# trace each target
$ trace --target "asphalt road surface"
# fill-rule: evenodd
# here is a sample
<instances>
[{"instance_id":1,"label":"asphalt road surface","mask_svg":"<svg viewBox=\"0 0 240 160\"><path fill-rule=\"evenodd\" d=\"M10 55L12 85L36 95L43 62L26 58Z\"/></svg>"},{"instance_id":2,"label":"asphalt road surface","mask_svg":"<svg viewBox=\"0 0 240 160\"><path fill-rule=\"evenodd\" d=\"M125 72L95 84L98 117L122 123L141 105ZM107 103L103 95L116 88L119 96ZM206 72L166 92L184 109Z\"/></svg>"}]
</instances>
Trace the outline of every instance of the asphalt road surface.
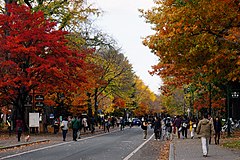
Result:
<instances>
[{"instance_id":1,"label":"asphalt road surface","mask_svg":"<svg viewBox=\"0 0 240 160\"><path fill-rule=\"evenodd\" d=\"M155 148L155 151L147 152L142 150L151 150L152 143L160 144L162 142L154 141L153 138L153 130L151 129L148 130L148 140L143 140L143 134L142 129L138 127L135 127L130 129L126 129L123 131L117 131L106 134L95 135L95 136L84 138L77 141L72 141L46 146L41 148L37 148L27 151L16 153L0 158L0 159L23 160L126 160L145 159L141 153L149 153L149 155L146 155L148 160L155 160L159 158L159 150Z\"/></svg>"}]
</instances>

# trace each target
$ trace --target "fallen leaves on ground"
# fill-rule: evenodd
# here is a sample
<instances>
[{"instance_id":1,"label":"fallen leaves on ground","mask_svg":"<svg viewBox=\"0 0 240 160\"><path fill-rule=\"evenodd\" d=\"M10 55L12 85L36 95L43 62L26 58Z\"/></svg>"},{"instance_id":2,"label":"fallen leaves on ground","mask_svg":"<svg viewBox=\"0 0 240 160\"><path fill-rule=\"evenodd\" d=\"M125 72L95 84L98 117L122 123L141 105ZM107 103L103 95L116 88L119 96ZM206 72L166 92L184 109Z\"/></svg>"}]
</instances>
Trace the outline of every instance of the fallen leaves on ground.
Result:
<instances>
[{"instance_id":1,"label":"fallen leaves on ground","mask_svg":"<svg viewBox=\"0 0 240 160\"><path fill-rule=\"evenodd\" d=\"M170 145L171 141L165 141L165 143L161 149L160 152L160 160L168 160L169 158L169 153Z\"/></svg>"},{"instance_id":2,"label":"fallen leaves on ground","mask_svg":"<svg viewBox=\"0 0 240 160\"><path fill-rule=\"evenodd\" d=\"M226 133L225 133L221 135L220 144L221 146L225 147L239 150L240 148L240 130L235 130L233 134L232 133L230 137L226 135L228 134Z\"/></svg>"}]
</instances>

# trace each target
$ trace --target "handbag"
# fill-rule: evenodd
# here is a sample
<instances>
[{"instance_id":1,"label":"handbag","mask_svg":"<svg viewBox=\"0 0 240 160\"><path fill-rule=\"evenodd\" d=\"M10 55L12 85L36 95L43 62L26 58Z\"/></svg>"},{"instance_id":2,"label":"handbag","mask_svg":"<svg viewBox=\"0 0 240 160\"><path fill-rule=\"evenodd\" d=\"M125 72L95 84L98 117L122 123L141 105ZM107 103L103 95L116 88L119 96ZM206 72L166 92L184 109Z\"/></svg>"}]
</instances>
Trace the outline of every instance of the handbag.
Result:
<instances>
[{"instance_id":1,"label":"handbag","mask_svg":"<svg viewBox=\"0 0 240 160\"><path fill-rule=\"evenodd\" d=\"M64 128L64 123L62 121L60 127L63 128Z\"/></svg>"},{"instance_id":2,"label":"handbag","mask_svg":"<svg viewBox=\"0 0 240 160\"><path fill-rule=\"evenodd\" d=\"M183 127L186 128L187 127L187 123L183 123Z\"/></svg>"},{"instance_id":3,"label":"handbag","mask_svg":"<svg viewBox=\"0 0 240 160\"><path fill-rule=\"evenodd\" d=\"M182 131L182 127L181 126L178 130L178 132Z\"/></svg>"}]
</instances>

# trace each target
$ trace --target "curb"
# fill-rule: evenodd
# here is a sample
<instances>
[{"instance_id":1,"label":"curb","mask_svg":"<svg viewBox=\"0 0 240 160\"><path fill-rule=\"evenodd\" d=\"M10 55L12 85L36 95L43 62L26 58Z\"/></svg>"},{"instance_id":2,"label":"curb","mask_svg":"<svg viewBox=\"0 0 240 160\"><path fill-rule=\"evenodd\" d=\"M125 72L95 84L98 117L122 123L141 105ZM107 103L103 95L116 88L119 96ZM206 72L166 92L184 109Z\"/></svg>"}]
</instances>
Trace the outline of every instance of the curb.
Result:
<instances>
[{"instance_id":1,"label":"curb","mask_svg":"<svg viewBox=\"0 0 240 160\"><path fill-rule=\"evenodd\" d=\"M170 145L169 156L169 160L175 160L174 151L174 144L172 142Z\"/></svg>"},{"instance_id":2,"label":"curb","mask_svg":"<svg viewBox=\"0 0 240 160\"><path fill-rule=\"evenodd\" d=\"M32 144L44 142L48 142L51 140L47 139L42 139L44 140L39 140L31 142L21 143L7 146L1 147L0 146L0 150L8 149L16 147L25 146Z\"/></svg>"}]
</instances>

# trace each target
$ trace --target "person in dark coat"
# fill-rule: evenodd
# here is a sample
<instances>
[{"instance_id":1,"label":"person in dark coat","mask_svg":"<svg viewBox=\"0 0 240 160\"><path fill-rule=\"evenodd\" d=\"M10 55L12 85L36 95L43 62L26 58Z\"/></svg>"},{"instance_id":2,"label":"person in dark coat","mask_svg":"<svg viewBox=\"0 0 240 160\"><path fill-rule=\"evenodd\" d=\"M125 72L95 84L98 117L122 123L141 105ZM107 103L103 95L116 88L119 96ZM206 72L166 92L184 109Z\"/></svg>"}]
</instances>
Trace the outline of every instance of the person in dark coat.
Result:
<instances>
[{"instance_id":1,"label":"person in dark coat","mask_svg":"<svg viewBox=\"0 0 240 160\"><path fill-rule=\"evenodd\" d=\"M188 129L189 125L189 121L186 115L185 115L182 121L182 134L183 138L187 138Z\"/></svg>"},{"instance_id":2,"label":"person in dark coat","mask_svg":"<svg viewBox=\"0 0 240 160\"><path fill-rule=\"evenodd\" d=\"M72 120L71 125L72 123L73 137L73 141L77 141L77 133L80 128L80 122L75 115L74 118Z\"/></svg>"},{"instance_id":3,"label":"person in dark coat","mask_svg":"<svg viewBox=\"0 0 240 160\"><path fill-rule=\"evenodd\" d=\"M148 126L146 118L145 118L143 122L142 123L141 127L143 131L144 135L143 139L144 138L145 141L147 137L147 130Z\"/></svg>"},{"instance_id":4,"label":"person in dark coat","mask_svg":"<svg viewBox=\"0 0 240 160\"><path fill-rule=\"evenodd\" d=\"M162 131L161 126L161 122L159 117L156 117L154 123L154 128L155 140L160 140L161 134L161 129Z\"/></svg>"},{"instance_id":5,"label":"person in dark coat","mask_svg":"<svg viewBox=\"0 0 240 160\"><path fill-rule=\"evenodd\" d=\"M60 122L58 118L57 117L54 121L53 128L54 126L54 134L57 134L59 130Z\"/></svg>"},{"instance_id":6,"label":"person in dark coat","mask_svg":"<svg viewBox=\"0 0 240 160\"><path fill-rule=\"evenodd\" d=\"M182 120L178 114L175 120L173 125L176 127L177 127L177 132L178 138L180 138L180 134L181 130L180 130L182 122Z\"/></svg>"},{"instance_id":7,"label":"person in dark coat","mask_svg":"<svg viewBox=\"0 0 240 160\"><path fill-rule=\"evenodd\" d=\"M219 143L221 130L222 128L221 119L220 121L219 117L216 117L214 121L214 125L215 135L215 144L218 145Z\"/></svg>"},{"instance_id":8,"label":"person in dark coat","mask_svg":"<svg viewBox=\"0 0 240 160\"><path fill-rule=\"evenodd\" d=\"M16 130L18 141L19 142L20 142L22 131L23 133L23 121L21 119L17 119L16 122Z\"/></svg>"}]
</instances>

